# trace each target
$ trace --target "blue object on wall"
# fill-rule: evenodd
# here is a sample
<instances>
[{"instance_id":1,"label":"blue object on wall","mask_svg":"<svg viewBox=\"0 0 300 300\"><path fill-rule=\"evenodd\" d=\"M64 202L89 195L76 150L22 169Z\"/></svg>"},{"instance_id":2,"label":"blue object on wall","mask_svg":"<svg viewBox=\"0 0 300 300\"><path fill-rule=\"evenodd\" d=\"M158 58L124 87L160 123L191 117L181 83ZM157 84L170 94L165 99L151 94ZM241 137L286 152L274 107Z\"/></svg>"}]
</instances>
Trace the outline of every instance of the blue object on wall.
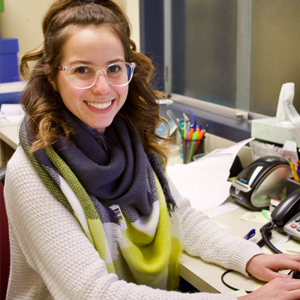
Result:
<instances>
[{"instance_id":1,"label":"blue object on wall","mask_svg":"<svg viewBox=\"0 0 300 300\"><path fill-rule=\"evenodd\" d=\"M21 93L22 92L16 92L12 93L8 93L0 94L0 106L1 108L1 104L5 103L6 104L16 104L20 103Z\"/></svg>"},{"instance_id":2,"label":"blue object on wall","mask_svg":"<svg viewBox=\"0 0 300 300\"><path fill-rule=\"evenodd\" d=\"M19 70L17 54L19 52L18 39L10 38L12 39L0 39L0 83L2 83L20 81Z\"/></svg>"},{"instance_id":3,"label":"blue object on wall","mask_svg":"<svg viewBox=\"0 0 300 300\"><path fill-rule=\"evenodd\" d=\"M21 94L24 89L26 85L26 81L22 80L18 81L6 83L0 83L0 106L1 108L1 104L5 103L6 104L11 104L20 103L21 95Z\"/></svg>"}]
</instances>

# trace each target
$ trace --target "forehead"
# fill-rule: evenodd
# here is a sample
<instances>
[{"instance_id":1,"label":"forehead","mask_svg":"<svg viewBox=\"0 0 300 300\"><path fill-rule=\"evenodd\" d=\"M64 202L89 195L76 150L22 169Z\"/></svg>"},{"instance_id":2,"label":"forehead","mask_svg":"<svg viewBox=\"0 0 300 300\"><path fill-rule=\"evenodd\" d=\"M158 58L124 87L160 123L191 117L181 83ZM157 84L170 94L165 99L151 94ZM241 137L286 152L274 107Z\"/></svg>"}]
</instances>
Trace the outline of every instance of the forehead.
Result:
<instances>
[{"instance_id":1,"label":"forehead","mask_svg":"<svg viewBox=\"0 0 300 300\"><path fill-rule=\"evenodd\" d=\"M83 27L72 25L68 25L67 32L68 37L65 42L62 49L63 55L63 63L71 63L75 60L81 60L96 64L104 64L114 60L125 60L124 47L119 37L111 27L103 25L99 26L90 25L90 26Z\"/></svg>"}]
</instances>

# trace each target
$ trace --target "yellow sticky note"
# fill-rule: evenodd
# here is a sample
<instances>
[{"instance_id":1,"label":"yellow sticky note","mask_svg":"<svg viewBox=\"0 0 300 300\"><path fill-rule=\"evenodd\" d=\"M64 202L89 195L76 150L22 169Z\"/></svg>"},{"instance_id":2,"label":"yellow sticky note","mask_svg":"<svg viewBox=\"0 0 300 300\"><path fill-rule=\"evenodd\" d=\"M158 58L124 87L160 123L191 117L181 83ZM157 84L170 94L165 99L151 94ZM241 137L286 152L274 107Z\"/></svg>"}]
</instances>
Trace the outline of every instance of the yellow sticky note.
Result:
<instances>
[{"instance_id":1,"label":"yellow sticky note","mask_svg":"<svg viewBox=\"0 0 300 300\"><path fill-rule=\"evenodd\" d=\"M254 290L256 290L265 285L267 283L262 282L260 283L255 283L254 286Z\"/></svg>"},{"instance_id":2,"label":"yellow sticky note","mask_svg":"<svg viewBox=\"0 0 300 300\"><path fill-rule=\"evenodd\" d=\"M217 221L213 220L214 223L225 230L225 231L229 231L233 229L232 227L225 225Z\"/></svg>"},{"instance_id":3,"label":"yellow sticky note","mask_svg":"<svg viewBox=\"0 0 300 300\"><path fill-rule=\"evenodd\" d=\"M297 241L292 239L291 238L288 242L283 245L283 246L286 250L291 252L300 253L300 243Z\"/></svg>"},{"instance_id":4,"label":"yellow sticky note","mask_svg":"<svg viewBox=\"0 0 300 300\"><path fill-rule=\"evenodd\" d=\"M235 291L228 294L233 294L237 296L241 296L248 295L244 290L237 290L239 291Z\"/></svg>"},{"instance_id":5,"label":"yellow sticky note","mask_svg":"<svg viewBox=\"0 0 300 300\"><path fill-rule=\"evenodd\" d=\"M244 215L239 218L242 220L244 220L258 223L265 224L269 222L269 220L264 217L262 213L263 212L257 211L259 212L248 212L244 214Z\"/></svg>"}]
</instances>

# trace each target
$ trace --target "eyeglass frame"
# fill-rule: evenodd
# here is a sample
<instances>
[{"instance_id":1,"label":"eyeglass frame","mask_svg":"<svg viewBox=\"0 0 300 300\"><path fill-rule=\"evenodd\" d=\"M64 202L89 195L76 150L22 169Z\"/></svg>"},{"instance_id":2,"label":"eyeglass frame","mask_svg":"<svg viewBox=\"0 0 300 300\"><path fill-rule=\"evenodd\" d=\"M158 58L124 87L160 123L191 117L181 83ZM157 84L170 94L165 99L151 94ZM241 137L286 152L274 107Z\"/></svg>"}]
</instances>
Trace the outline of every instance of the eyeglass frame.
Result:
<instances>
[{"instance_id":1,"label":"eyeglass frame","mask_svg":"<svg viewBox=\"0 0 300 300\"><path fill-rule=\"evenodd\" d=\"M116 85L111 83L107 75L107 69L111 66L115 65L116 63L109 64L109 65L103 68L99 68L90 64L80 64L72 66L64 66L66 67L58 66L57 68L62 71L67 71L68 73L69 81L72 86L77 89L87 89L93 87L96 83L99 77L100 71L103 71L105 75L106 79L108 83L109 84L113 86L123 86L128 85L131 81L133 77L135 66L136 68L137 64L133 62L121 62L124 63L130 66L131 70L131 74L130 78L127 83L120 85ZM85 65L93 67L96 71L96 74L94 82L90 86L82 88L74 86L71 81L70 74L70 70L73 68L81 66L87 66Z\"/></svg>"}]
</instances>

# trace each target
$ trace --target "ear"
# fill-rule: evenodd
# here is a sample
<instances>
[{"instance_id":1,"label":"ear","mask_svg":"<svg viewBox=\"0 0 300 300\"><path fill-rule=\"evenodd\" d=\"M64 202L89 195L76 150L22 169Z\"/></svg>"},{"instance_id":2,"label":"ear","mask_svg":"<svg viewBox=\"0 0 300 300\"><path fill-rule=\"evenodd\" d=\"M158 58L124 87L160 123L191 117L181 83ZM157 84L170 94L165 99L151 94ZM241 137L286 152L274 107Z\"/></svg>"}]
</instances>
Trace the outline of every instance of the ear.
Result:
<instances>
[{"instance_id":1,"label":"ear","mask_svg":"<svg viewBox=\"0 0 300 300\"><path fill-rule=\"evenodd\" d=\"M57 91L57 86L55 80L56 79L52 77L49 73L49 66L47 63L45 66L45 72L48 80L52 86L55 91Z\"/></svg>"},{"instance_id":2,"label":"ear","mask_svg":"<svg viewBox=\"0 0 300 300\"><path fill-rule=\"evenodd\" d=\"M57 88L55 80L49 75L48 74L47 78L50 83L55 91L58 91Z\"/></svg>"}]
</instances>

